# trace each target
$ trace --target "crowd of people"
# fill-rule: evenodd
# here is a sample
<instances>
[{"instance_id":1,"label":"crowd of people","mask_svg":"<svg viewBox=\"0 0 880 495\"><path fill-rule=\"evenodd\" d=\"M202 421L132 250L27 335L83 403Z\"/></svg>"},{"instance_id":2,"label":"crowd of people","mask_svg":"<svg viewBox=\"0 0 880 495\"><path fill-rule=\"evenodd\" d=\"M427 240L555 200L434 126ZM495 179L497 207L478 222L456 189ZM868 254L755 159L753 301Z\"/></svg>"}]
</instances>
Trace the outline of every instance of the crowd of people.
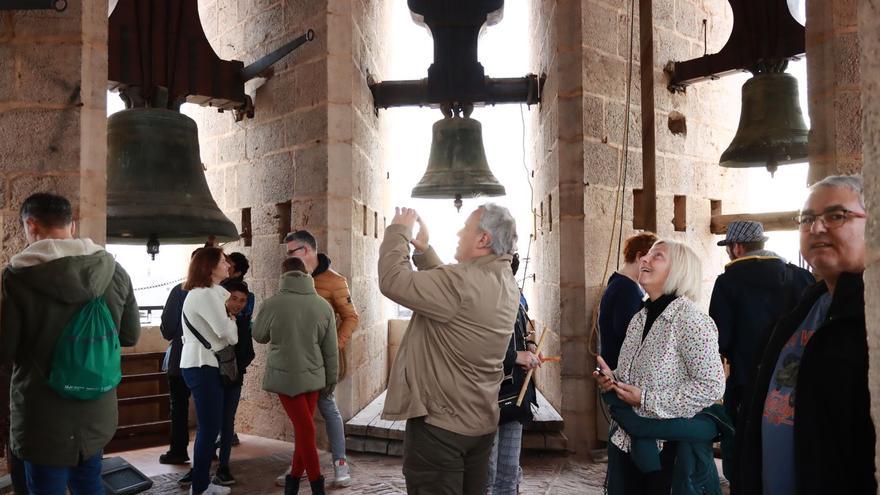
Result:
<instances>
[{"instance_id":1,"label":"crowd of people","mask_svg":"<svg viewBox=\"0 0 880 495\"><path fill-rule=\"evenodd\" d=\"M722 493L712 453L712 442L722 442L723 470L734 495L847 494L877 494L874 459L875 432L870 413L864 289L866 211L861 177L831 176L813 185L797 219L801 256L812 269L812 274L766 249L762 223L751 221L730 222L722 242L731 261L714 283L708 314L694 305L700 294L701 262L688 246L667 240L653 241L647 233L630 238L625 245L626 264L609 279L600 307L600 355L595 375L611 418L607 484L608 494L661 494ZM644 304L638 304L643 290L647 293Z\"/></svg>"},{"instance_id":2,"label":"crowd of people","mask_svg":"<svg viewBox=\"0 0 880 495\"><path fill-rule=\"evenodd\" d=\"M608 494L720 494L723 477L734 495L876 494L874 460L875 431L870 414L864 288L866 208L859 176L833 176L813 185L797 219L801 255L812 273L765 249L763 225L752 221L731 222L721 242L730 260L715 282L707 313L700 308L704 263L689 244L644 232L629 238L623 246L624 264L609 279L598 309L599 353L593 374L609 419L606 488ZM414 209L397 208L379 249L378 280L381 294L414 312L390 372L382 419L406 422L403 469L408 494L513 495L519 491L523 424L530 422L537 395L529 373L542 365L526 300L517 284L516 224L509 210L490 202L472 211L459 233L454 264L444 264L431 246L427 225ZM244 280L250 266L246 256L209 245L193 251L185 281L171 290L162 315L161 333L170 342L165 358L172 424L168 451L158 458L162 464L192 464L179 482L194 494L227 494L235 482L230 463L244 376L256 355L254 343L266 346L262 389L276 396L293 425L295 446L289 469L276 478L286 495L297 494L305 482L314 494L326 493L316 444L315 411L323 415L333 459L333 486L349 486L352 480L346 456L343 424L333 391L344 373L344 350L359 322L345 278L331 269L313 234L300 230L286 236L287 257L278 269L279 291L258 305ZM0 323L0 360L12 366L8 457L17 494L101 494L101 457L117 425L115 386L120 382L119 346L134 346L140 333L138 309L129 275L101 246L77 237L70 204L64 197L39 192L26 199L20 210L28 245L3 272ZM190 397L195 407L197 426L191 460L188 417ZM713 444L721 441L723 476L717 472Z\"/></svg>"}]
</instances>

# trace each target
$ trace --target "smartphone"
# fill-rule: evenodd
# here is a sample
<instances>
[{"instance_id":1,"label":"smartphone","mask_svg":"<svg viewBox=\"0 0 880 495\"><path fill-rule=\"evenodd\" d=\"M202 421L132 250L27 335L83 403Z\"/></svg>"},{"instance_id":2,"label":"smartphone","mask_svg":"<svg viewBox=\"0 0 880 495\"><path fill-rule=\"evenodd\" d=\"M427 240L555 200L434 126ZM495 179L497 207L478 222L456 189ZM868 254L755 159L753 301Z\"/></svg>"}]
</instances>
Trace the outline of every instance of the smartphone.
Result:
<instances>
[{"instance_id":1,"label":"smartphone","mask_svg":"<svg viewBox=\"0 0 880 495\"><path fill-rule=\"evenodd\" d=\"M604 372L602 368L598 366L596 366L595 371L604 376L610 379L611 379L612 382L616 382L614 376Z\"/></svg>"}]
</instances>

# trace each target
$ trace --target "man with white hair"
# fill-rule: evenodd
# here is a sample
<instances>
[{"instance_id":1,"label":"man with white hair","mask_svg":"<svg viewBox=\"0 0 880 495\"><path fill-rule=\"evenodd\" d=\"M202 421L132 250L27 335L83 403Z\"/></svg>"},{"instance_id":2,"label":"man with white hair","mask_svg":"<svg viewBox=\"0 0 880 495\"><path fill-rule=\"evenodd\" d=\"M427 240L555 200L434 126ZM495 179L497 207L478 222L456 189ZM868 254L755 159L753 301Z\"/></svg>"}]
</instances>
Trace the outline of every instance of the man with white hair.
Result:
<instances>
[{"instance_id":1,"label":"man with white hair","mask_svg":"<svg viewBox=\"0 0 880 495\"><path fill-rule=\"evenodd\" d=\"M385 232L378 265L380 291L388 298L412 310L413 315L392 368L382 418L388 420L406 420L403 472L409 494L480 494L485 492L488 462L499 418L498 393L503 373L503 363L518 307L519 291L511 271L511 262L517 238L514 218L507 209L488 202L473 212L458 235L459 241L455 256L457 264L443 265L429 244L427 229L414 210L397 207L394 219ZM415 249L412 259L419 271L414 271L410 262L410 243ZM419 236L411 236L416 222L420 224Z\"/></svg>"},{"instance_id":2,"label":"man with white hair","mask_svg":"<svg viewBox=\"0 0 880 495\"><path fill-rule=\"evenodd\" d=\"M752 400L742 406L745 424L737 432L742 448L736 457L740 463L737 493L775 495L800 494L877 494L874 472L875 430L871 419L863 274L866 254L865 237L866 214L862 190L862 179L857 176L831 176L813 185L798 219L801 254L812 267L819 282L807 289L796 307L778 321L761 359Z\"/></svg>"}]
</instances>

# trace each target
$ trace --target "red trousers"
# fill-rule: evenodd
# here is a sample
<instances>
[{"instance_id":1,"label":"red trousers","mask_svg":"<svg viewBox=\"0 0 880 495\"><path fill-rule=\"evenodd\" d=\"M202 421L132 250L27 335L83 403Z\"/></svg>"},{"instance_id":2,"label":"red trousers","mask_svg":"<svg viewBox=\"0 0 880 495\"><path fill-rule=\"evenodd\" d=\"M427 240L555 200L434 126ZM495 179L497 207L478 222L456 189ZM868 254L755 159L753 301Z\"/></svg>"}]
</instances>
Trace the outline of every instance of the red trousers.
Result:
<instances>
[{"instance_id":1,"label":"red trousers","mask_svg":"<svg viewBox=\"0 0 880 495\"><path fill-rule=\"evenodd\" d=\"M314 391L297 395L292 397L287 395L279 394L281 402L294 427L295 439L295 448L292 461L291 476L299 480L306 471L309 481L315 481L321 476L319 458L316 445L316 433L313 418L317 403L319 391Z\"/></svg>"}]
</instances>

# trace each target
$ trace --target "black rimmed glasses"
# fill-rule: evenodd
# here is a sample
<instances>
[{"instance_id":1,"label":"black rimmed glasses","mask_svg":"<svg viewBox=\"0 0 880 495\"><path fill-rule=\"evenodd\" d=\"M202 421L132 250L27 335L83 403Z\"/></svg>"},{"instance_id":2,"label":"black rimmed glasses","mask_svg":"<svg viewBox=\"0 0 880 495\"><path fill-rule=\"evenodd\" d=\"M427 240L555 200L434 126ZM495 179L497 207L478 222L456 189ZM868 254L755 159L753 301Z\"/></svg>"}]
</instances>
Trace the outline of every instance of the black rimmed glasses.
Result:
<instances>
[{"instance_id":1,"label":"black rimmed glasses","mask_svg":"<svg viewBox=\"0 0 880 495\"><path fill-rule=\"evenodd\" d=\"M288 251L287 253L289 257L293 257L297 256L297 252L301 250L305 250L306 246L304 245L297 248Z\"/></svg>"},{"instance_id":2,"label":"black rimmed glasses","mask_svg":"<svg viewBox=\"0 0 880 495\"><path fill-rule=\"evenodd\" d=\"M826 229L835 229L840 227L844 224L851 218L866 218L866 213L849 210L845 208L832 208L819 214L803 213L799 214L795 219L800 231L807 231L811 230L814 223L818 220L822 222Z\"/></svg>"}]
</instances>

